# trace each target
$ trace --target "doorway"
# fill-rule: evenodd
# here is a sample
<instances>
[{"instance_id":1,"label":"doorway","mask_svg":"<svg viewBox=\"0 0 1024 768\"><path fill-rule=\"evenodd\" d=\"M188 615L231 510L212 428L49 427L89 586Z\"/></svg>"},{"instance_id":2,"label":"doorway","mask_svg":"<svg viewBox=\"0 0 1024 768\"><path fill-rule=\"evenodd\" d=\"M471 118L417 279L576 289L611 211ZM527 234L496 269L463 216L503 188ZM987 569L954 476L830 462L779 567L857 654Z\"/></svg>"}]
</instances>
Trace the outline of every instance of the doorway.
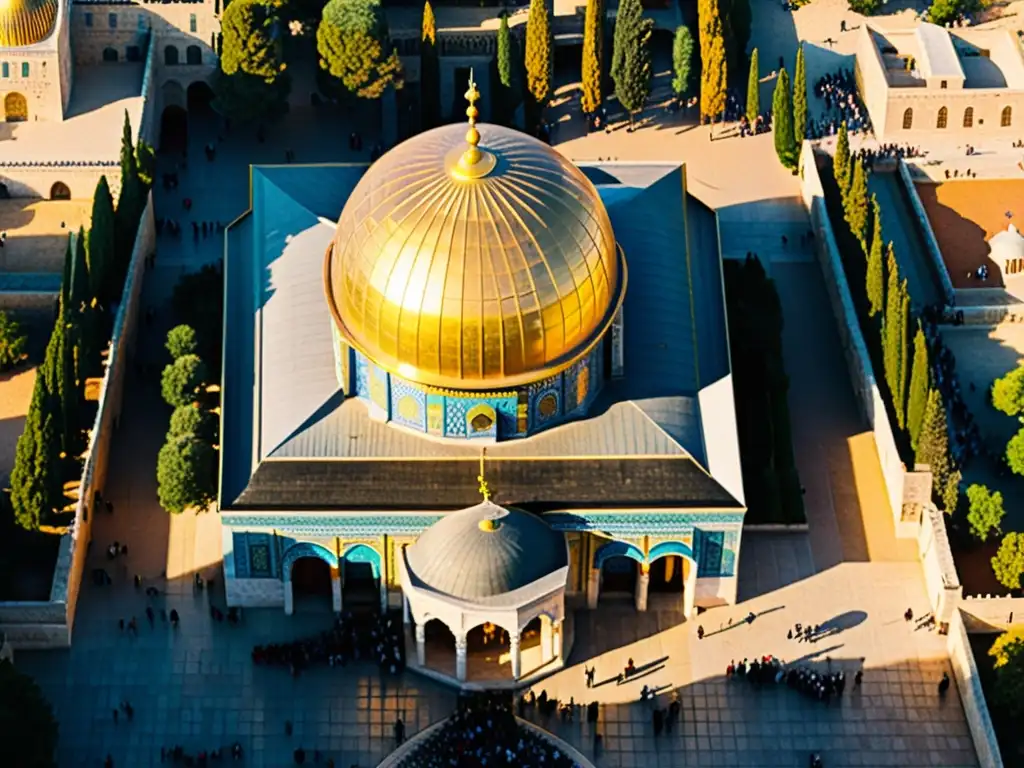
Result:
<instances>
[{"instance_id":1,"label":"doorway","mask_svg":"<svg viewBox=\"0 0 1024 768\"><path fill-rule=\"evenodd\" d=\"M292 566L291 579L293 594L293 598L296 610L332 610L332 591L330 565L319 557L310 556L297 559Z\"/></svg>"},{"instance_id":2,"label":"doorway","mask_svg":"<svg viewBox=\"0 0 1024 768\"><path fill-rule=\"evenodd\" d=\"M7 94L4 100L5 118L6 122L23 122L28 120L28 111L27 100L25 96L16 92L12 92Z\"/></svg>"},{"instance_id":3,"label":"doorway","mask_svg":"<svg viewBox=\"0 0 1024 768\"><path fill-rule=\"evenodd\" d=\"M633 558L617 555L606 558L601 567L601 576L600 599L619 599L626 598L634 599L639 565Z\"/></svg>"}]
</instances>

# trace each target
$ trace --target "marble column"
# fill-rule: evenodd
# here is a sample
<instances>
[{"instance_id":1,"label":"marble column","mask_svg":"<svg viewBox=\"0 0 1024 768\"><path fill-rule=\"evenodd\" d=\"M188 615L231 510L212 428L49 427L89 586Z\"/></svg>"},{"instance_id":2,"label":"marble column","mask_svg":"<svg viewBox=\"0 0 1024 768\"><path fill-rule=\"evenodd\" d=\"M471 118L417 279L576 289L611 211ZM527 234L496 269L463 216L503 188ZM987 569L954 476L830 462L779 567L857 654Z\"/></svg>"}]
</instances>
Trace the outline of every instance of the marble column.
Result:
<instances>
[{"instance_id":1,"label":"marble column","mask_svg":"<svg viewBox=\"0 0 1024 768\"><path fill-rule=\"evenodd\" d=\"M518 633L514 635L510 635L510 645L511 667L512 676L514 680L518 680L521 675L521 662L520 637Z\"/></svg>"},{"instance_id":2,"label":"marble column","mask_svg":"<svg viewBox=\"0 0 1024 768\"><path fill-rule=\"evenodd\" d=\"M554 657L553 640L553 624L551 620L545 616L541 617L540 636L540 644L542 655L542 663L547 663Z\"/></svg>"},{"instance_id":3,"label":"marble column","mask_svg":"<svg viewBox=\"0 0 1024 768\"><path fill-rule=\"evenodd\" d=\"M420 667L425 667L425 625L421 624L417 624L415 627L415 633L417 656L417 662Z\"/></svg>"},{"instance_id":4,"label":"marble column","mask_svg":"<svg viewBox=\"0 0 1024 768\"><path fill-rule=\"evenodd\" d=\"M646 611L647 609L649 580L650 582L649 567L644 563L637 579L635 595L635 605L637 611Z\"/></svg>"},{"instance_id":5,"label":"marble column","mask_svg":"<svg viewBox=\"0 0 1024 768\"><path fill-rule=\"evenodd\" d=\"M292 615L294 610L293 593L293 586L290 579L284 582L284 611L286 615Z\"/></svg>"},{"instance_id":6,"label":"marble column","mask_svg":"<svg viewBox=\"0 0 1024 768\"><path fill-rule=\"evenodd\" d=\"M592 610L597 609L600 589L600 578L601 572L599 568L591 568L588 575L587 596L587 605L588 609Z\"/></svg>"},{"instance_id":7,"label":"marble column","mask_svg":"<svg viewBox=\"0 0 1024 768\"><path fill-rule=\"evenodd\" d=\"M467 641L465 633L456 636L455 640L456 660L456 676L458 681L465 682L467 677Z\"/></svg>"},{"instance_id":8,"label":"marble column","mask_svg":"<svg viewBox=\"0 0 1024 768\"><path fill-rule=\"evenodd\" d=\"M685 619L689 619L693 613L696 593L697 571L697 563L683 557L684 581L683 610Z\"/></svg>"},{"instance_id":9,"label":"marble column","mask_svg":"<svg viewBox=\"0 0 1024 768\"><path fill-rule=\"evenodd\" d=\"M332 608L335 613L341 613L342 609L342 591L339 568L335 567L331 567L330 571L331 577L332 603Z\"/></svg>"},{"instance_id":10,"label":"marble column","mask_svg":"<svg viewBox=\"0 0 1024 768\"><path fill-rule=\"evenodd\" d=\"M562 621L552 622L552 653L555 660L560 662L564 661L563 656L563 638L562 636L564 624Z\"/></svg>"}]
</instances>

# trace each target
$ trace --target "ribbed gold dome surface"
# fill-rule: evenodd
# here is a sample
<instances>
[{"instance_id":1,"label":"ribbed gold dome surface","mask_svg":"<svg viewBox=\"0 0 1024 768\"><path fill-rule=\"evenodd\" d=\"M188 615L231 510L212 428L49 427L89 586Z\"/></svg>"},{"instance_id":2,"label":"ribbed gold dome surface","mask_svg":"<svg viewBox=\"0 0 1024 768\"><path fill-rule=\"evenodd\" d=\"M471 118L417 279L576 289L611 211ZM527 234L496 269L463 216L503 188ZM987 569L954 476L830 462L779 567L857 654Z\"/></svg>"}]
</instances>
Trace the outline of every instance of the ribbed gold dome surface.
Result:
<instances>
[{"instance_id":1,"label":"ribbed gold dome surface","mask_svg":"<svg viewBox=\"0 0 1024 768\"><path fill-rule=\"evenodd\" d=\"M404 142L375 163L357 185L344 208L325 268L326 291L336 322L345 337L372 360L403 377L431 386L467 389L492 389L535 381L560 370L587 352L606 330L625 290L625 266L616 248L611 223L595 188L579 169L547 145L517 131L493 125L478 125L483 160L470 169L465 168L466 126L457 124L431 130Z\"/></svg>"},{"instance_id":2,"label":"ribbed gold dome surface","mask_svg":"<svg viewBox=\"0 0 1024 768\"><path fill-rule=\"evenodd\" d=\"M58 14L58 0L0 0L0 47L8 48L32 45L46 39L52 30Z\"/></svg>"}]
</instances>

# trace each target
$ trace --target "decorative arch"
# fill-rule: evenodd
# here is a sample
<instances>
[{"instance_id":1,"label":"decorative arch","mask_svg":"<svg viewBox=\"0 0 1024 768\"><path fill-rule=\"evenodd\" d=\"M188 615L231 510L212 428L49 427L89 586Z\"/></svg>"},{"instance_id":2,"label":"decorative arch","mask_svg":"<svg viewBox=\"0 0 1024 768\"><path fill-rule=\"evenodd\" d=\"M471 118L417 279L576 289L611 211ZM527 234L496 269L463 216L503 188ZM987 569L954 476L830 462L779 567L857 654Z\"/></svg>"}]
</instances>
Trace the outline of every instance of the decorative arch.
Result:
<instances>
[{"instance_id":1,"label":"decorative arch","mask_svg":"<svg viewBox=\"0 0 1024 768\"><path fill-rule=\"evenodd\" d=\"M367 544L359 543L347 546L343 552L342 559L348 562L369 564L373 573L373 577L378 580L381 578L382 562L382 558L379 552Z\"/></svg>"},{"instance_id":2,"label":"decorative arch","mask_svg":"<svg viewBox=\"0 0 1024 768\"><path fill-rule=\"evenodd\" d=\"M903 114L903 130L910 130L913 125L913 108L906 108Z\"/></svg>"},{"instance_id":3,"label":"decorative arch","mask_svg":"<svg viewBox=\"0 0 1024 768\"><path fill-rule=\"evenodd\" d=\"M16 92L10 92L5 97L4 102L5 118L6 122L23 122L28 120L28 103L26 97L20 93Z\"/></svg>"},{"instance_id":4,"label":"decorative arch","mask_svg":"<svg viewBox=\"0 0 1024 768\"><path fill-rule=\"evenodd\" d=\"M651 563L662 557L672 555L677 555L695 562L695 558L691 547L680 541L666 541L658 544L651 548L648 557L648 562Z\"/></svg>"},{"instance_id":5,"label":"decorative arch","mask_svg":"<svg viewBox=\"0 0 1024 768\"><path fill-rule=\"evenodd\" d=\"M594 559L594 567L600 569L603 565L605 561L612 557L622 556L630 558L642 565L644 561L643 552L636 546L626 541L613 540L603 545L595 552Z\"/></svg>"},{"instance_id":6,"label":"decorative arch","mask_svg":"<svg viewBox=\"0 0 1024 768\"><path fill-rule=\"evenodd\" d=\"M948 108L944 106L939 109L937 117L936 126L937 129L944 129L947 127L948 119Z\"/></svg>"},{"instance_id":7,"label":"decorative arch","mask_svg":"<svg viewBox=\"0 0 1024 768\"><path fill-rule=\"evenodd\" d=\"M185 109L187 105L186 96L186 92L181 83L175 80L168 80L162 85L161 90L162 108L173 106Z\"/></svg>"},{"instance_id":8,"label":"decorative arch","mask_svg":"<svg viewBox=\"0 0 1024 768\"><path fill-rule=\"evenodd\" d=\"M164 50L164 64L168 66L174 66L179 64L179 50L173 45L167 45Z\"/></svg>"},{"instance_id":9,"label":"decorative arch","mask_svg":"<svg viewBox=\"0 0 1024 768\"><path fill-rule=\"evenodd\" d=\"M479 403L467 411L466 416L466 423L467 435L471 436L476 435L493 435L496 429L497 417L495 409L487 403Z\"/></svg>"},{"instance_id":10,"label":"decorative arch","mask_svg":"<svg viewBox=\"0 0 1024 768\"><path fill-rule=\"evenodd\" d=\"M1012 123L1012 106L1006 106L1002 109L1001 116L1001 127L1010 127Z\"/></svg>"},{"instance_id":11,"label":"decorative arch","mask_svg":"<svg viewBox=\"0 0 1024 768\"><path fill-rule=\"evenodd\" d=\"M323 560L333 569L338 569L338 559L336 555L325 547L319 544L308 542L300 542L291 546L284 554L282 561L282 579L287 583L291 581L291 575L292 567L297 560L306 557L314 557Z\"/></svg>"},{"instance_id":12,"label":"decorative arch","mask_svg":"<svg viewBox=\"0 0 1024 768\"><path fill-rule=\"evenodd\" d=\"M68 186L62 182L58 181L53 184L50 191L50 200L71 200L71 192Z\"/></svg>"},{"instance_id":13,"label":"decorative arch","mask_svg":"<svg viewBox=\"0 0 1024 768\"><path fill-rule=\"evenodd\" d=\"M189 65L202 65L202 53L200 47L197 45L191 45L186 48L186 63Z\"/></svg>"},{"instance_id":14,"label":"decorative arch","mask_svg":"<svg viewBox=\"0 0 1024 768\"><path fill-rule=\"evenodd\" d=\"M973 107L969 106L964 110L963 121L963 127L968 128L973 127L974 117L974 111Z\"/></svg>"},{"instance_id":15,"label":"decorative arch","mask_svg":"<svg viewBox=\"0 0 1024 768\"><path fill-rule=\"evenodd\" d=\"M114 63L118 62L119 56L118 52L115 48L107 46L109 47L104 48L102 52L102 61L106 63Z\"/></svg>"}]
</instances>

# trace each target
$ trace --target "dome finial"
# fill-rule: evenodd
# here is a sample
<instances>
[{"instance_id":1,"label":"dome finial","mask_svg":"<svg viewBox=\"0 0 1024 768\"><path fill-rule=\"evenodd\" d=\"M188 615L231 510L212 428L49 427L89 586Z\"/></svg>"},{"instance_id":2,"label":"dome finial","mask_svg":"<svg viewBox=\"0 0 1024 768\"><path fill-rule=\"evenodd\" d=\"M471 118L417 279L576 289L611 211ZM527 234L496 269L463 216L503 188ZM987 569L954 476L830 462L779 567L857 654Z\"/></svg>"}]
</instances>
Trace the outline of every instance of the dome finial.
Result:
<instances>
[{"instance_id":1,"label":"dome finial","mask_svg":"<svg viewBox=\"0 0 1024 768\"><path fill-rule=\"evenodd\" d=\"M480 458L480 467L479 474L477 479L479 484L478 489L482 496L484 501L490 501L492 495L488 483L485 478L485 461L486 449L482 450Z\"/></svg>"},{"instance_id":2,"label":"dome finial","mask_svg":"<svg viewBox=\"0 0 1024 768\"><path fill-rule=\"evenodd\" d=\"M481 96L474 78L473 70L470 69L468 88L464 96L469 104L466 110L469 125L465 137L468 146L462 154L458 163L457 174L464 178L480 178L487 175L495 167L496 159L494 155L479 148L480 134L476 126L479 111L475 104Z\"/></svg>"}]
</instances>

